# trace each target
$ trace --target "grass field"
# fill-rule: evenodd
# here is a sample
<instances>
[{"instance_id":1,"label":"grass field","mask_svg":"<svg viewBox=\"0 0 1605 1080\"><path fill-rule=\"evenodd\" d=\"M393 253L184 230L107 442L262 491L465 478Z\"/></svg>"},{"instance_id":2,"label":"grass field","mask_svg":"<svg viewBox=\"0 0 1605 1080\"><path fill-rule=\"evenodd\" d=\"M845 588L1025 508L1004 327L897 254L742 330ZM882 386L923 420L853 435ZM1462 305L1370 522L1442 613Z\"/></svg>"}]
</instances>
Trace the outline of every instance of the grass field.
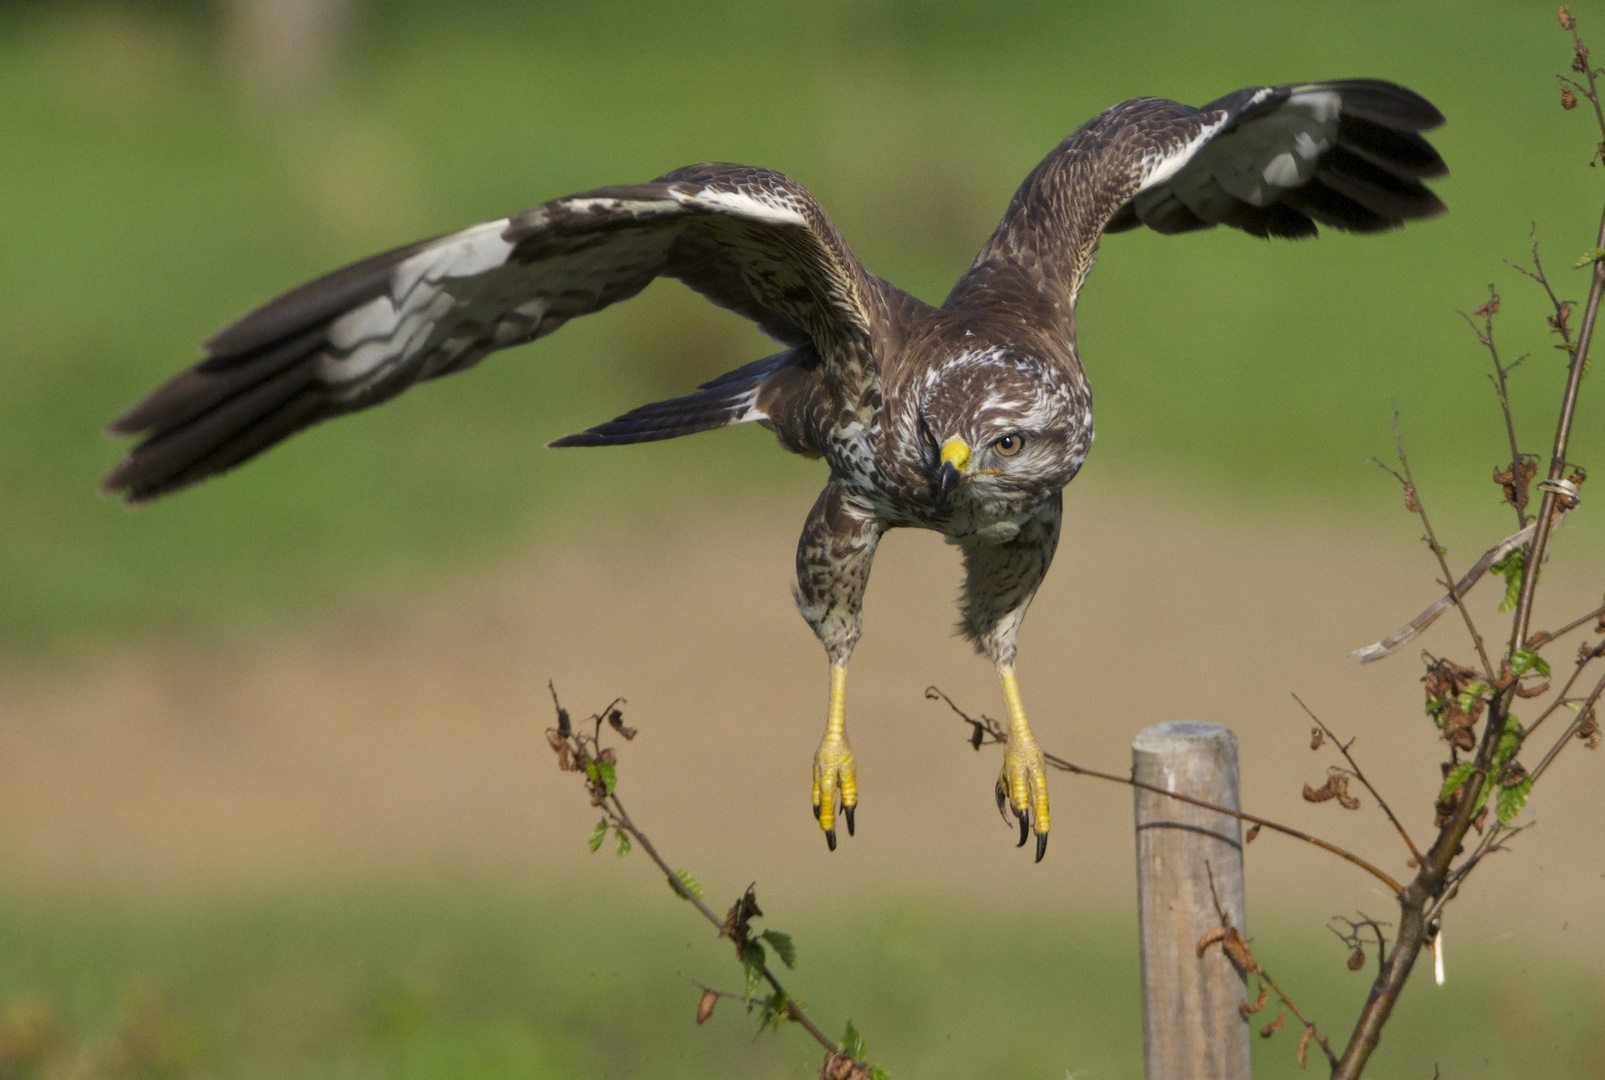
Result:
<instances>
[{"instance_id":1,"label":"grass field","mask_svg":"<svg viewBox=\"0 0 1605 1080\"><path fill-rule=\"evenodd\" d=\"M738 1003L723 1002L706 1027L693 1025L698 980L730 989L740 977L727 945L655 882L624 891L527 889L483 883L407 884L161 908L101 901L92 906L13 903L0 907L0 1065L19 1077L18 1049L43 1045L47 1076L76 1060L82 1076L219 1077L575 1078L807 1076L818 1066L816 1046L796 1027L758 1037ZM1133 926L1128 919L977 910L910 895L799 918L772 897L768 924L795 933L800 957L788 984L832 1034L850 1017L893 1078L1023 1077L1136 1078L1142 1071ZM1598 1030L1605 980L1579 963L1558 968L1507 949L1454 963L1445 988L1424 979L1410 986L1373 1064L1378 1076L1477 1078L1509 1076L1594 1077L1605 1064L1605 1039ZM1310 934L1260 929L1255 951L1307 1011L1345 1037L1366 980L1345 970L1342 946ZM1272 1040L1255 1039L1255 1074L1262 1077L1305 1076L1293 1060L1298 1026L1289 1025Z\"/></svg>"},{"instance_id":2,"label":"grass field","mask_svg":"<svg viewBox=\"0 0 1605 1080\"><path fill-rule=\"evenodd\" d=\"M1272 245L1225 233L1114 238L1083 297L1079 335L1098 397L1100 439L1090 467L1189 500L1275 516L1372 515L1394 508L1394 493L1364 459L1390 449L1390 408L1398 404L1433 508L1486 524L1497 511L1486 479L1503 439L1479 354L1452 309L1476 306L1491 279L1506 292L1507 352L1535 354L1516 380L1525 445L1546 446L1561 365L1545 339L1536 298L1499 260L1521 257L1536 218L1558 277L1591 239L1598 200L1585 117L1560 111L1550 73L1565 66L1565 42L1546 3L1341 4L1291 16L1273 4L1104 6L881 4L525 5L374 3L362 11L336 91L322 101L275 113L242 100L196 5L108 2L17 6L0 15L0 236L0 432L0 641L12 647L176 626L215 631L394 591L587 519L619 527L655 520L686 495L738 500L779 489L805 500L819 468L783 458L759 431L619 451L546 453L544 441L744 362L767 348L755 332L672 285L376 411L309 434L236 475L134 516L90 493L119 451L96 434L115 413L194 356L195 343L266 297L347 259L583 188L647 177L688 161L729 158L782 168L811 185L870 267L928 299L939 299L990 230L1018 179L1059 138L1100 107L1145 92L1198 102L1249 83L1358 73L1396 78L1427 94L1451 119L1435 137L1454 173L1440 187L1452 214L1387 236ZM1600 424L1580 423L1573 452L1585 464L1605 445ZM1599 391L1585 387L1584 416L1599 411Z\"/></svg>"}]
</instances>

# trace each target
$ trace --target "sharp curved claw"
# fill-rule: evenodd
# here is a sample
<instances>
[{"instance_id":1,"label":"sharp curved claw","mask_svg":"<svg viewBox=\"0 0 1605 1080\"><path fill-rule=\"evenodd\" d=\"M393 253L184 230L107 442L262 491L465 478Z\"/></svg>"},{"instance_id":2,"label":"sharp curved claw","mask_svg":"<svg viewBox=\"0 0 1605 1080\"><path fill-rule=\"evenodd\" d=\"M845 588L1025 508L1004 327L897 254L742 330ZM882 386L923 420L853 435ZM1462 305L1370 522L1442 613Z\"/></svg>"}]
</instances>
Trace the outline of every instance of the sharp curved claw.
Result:
<instances>
[{"instance_id":1,"label":"sharp curved claw","mask_svg":"<svg viewBox=\"0 0 1605 1080\"><path fill-rule=\"evenodd\" d=\"M1022 847L1026 844L1029 837L1029 829L1030 823L1029 814L1022 812L1019 815L1019 821L1020 837L1016 847Z\"/></svg>"},{"instance_id":2,"label":"sharp curved claw","mask_svg":"<svg viewBox=\"0 0 1605 1080\"><path fill-rule=\"evenodd\" d=\"M1048 833L1044 832L1038 834L1036 847L1035 862L1040 863L1044 857L1047 845Z\"/></svg>"},{"instance_id":3,"label":"sharp curved claw","mask_svg":"<svg viewBox=\"0 0 1605 1080\"><path fill-rule=\"evenodd\" d=\"M831 852L835 851L837 846L837 840L835 828L825 830L828 847Z\"/></svg>"},{"instance_id":4,"label":"sharp curved claw","mask_svg":"<svg viewBox=\"0 0 1605 1080\"><path fill-rule=\"evenodd\" d=\"M843 806L843 815L846 821L849 836L854 835L855 829L855 806Z\"/></svg>"},{"instance_id":5,"label":"sharp curved claw","mask_svg":"<svg viewBox=\"0 0 1605 1080\"><path fill-rule=\"evenodd\" d=\"M821 804L815 802L812 806L812 811L816 821L820 819L821 815Z\"/></svg>"},{"instance_id":6,"label":"sharp curved claw","mask_svg":"<svg viewBox=\"0 0 1605 1080\"><path fill-rule=\"evenodd\" d=\"M995 797L998 810L1004 817L1005 822L1007 823L1007 818L1005 808L1007 797L1004 785L1001 777L995 787Z\"/></svg>"}]
</instances>

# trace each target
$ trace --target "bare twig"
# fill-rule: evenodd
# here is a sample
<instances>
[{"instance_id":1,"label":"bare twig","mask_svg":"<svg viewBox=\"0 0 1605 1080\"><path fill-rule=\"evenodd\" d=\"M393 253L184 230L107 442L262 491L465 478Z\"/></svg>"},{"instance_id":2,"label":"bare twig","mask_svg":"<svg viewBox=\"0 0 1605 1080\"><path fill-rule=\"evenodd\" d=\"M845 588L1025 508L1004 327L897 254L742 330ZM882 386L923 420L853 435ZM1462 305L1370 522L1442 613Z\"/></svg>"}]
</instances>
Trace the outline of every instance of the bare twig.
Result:
<instances>
[{"instance_id":1,"label":"bare twig","mask_svg":"<svg viewBox=\"0 0 1605 1080\"><path fill-rule=\"evenodd\" d=\"M1409 623L1375 643L1353 651L1349 654L1366 664L1391 655L1422 632L1469 591L1492 566L1512 550L1527 543L1533 535L1536 525L1529 523L1526 527L1489 549L1470 570L1457 581L1452 589Z\"/></svg>"},{"instance_id":2,"label":"bare twig","mask_svg":"<svg viewBox=\"0 0 1605 1080\"><path fill-rule=\"evenodd\" d=\"M1212 869L1206 861L1206 870L1220 929L1204 934L1195 948L1200 958L1210 945L1219 943L1226 957L1247 976L1251 975L1261 979L1262 987L1268 986L1287 1009L1291 1011L1304 1027L1305 1033L1299 1044L1298 1059L1300 1066L1304 1064L1305 1051L1310 1041L1317 1042L1334 1069L1338 1061L1325 1036L1320 1033L1315 1023L1291 998L1258 962L1251 952L1248 942L1231 923L1229 917L1221 906L1216 892ZM1261 1037L1269 1038L1281 1025L1280 1018L1260 1029ZM1240 1008L1246 1018L1249 1011L1246 1001Z\"/></svg>"},{"instance_id":3,"label":"bare twig","mask_svg":"<svg viewBox=\"0 0 1605 1080\"><path fill-rule=\"evenodd\" d=\"M1342 742L1295 692L1292 697L1335 746L1349 764L1353 774L1371 794L1405 842L1414 860L1413 865L1419 865L1422 860L1421 854L1401 822L1381 795L1368 779L1349 750L1354 740Z\"/></svg>"},{"instance_id":4,"label":"bare twig","mask_svg":"<svg viewBox=\"0 0 1605 1080\"><path fill-rule=\"evenodd\" d=\"M1491 283L1488 287L1489 300L1473 312L1483 317L1483 327L1479 330L1471 314L1461 312L1480 342L1489 352L1494 370L1490 378L1494 385L1504 420L1509 446L1511 463L1510 500L1517 514L1519 529L1527 524L1526 509L1528 498L1528 488L1523 468L1524 460L1518 446L1508 392L1508 376L1526 357L1519 358L1507 368L1501 363L1493 332L1493 318L1500 310L1500 298ZM1537 242L1534 238L1534 259L1537 266Z\"/></svg>"},{"instance_id":5,"label":"bare twig","mask_svg":"<svg viewBox=\"0 0 1605 1080\"><path fill-rule=\"evenodd\" d=\"M1044 760L1056 768L1069 773L1108 781L1146 791L1236 818L1319 847L1346 860L1366 871L1389 888L1392 894L1397 895L1402 886L1388 874L1365 859L1333 843L1272 820L1141 782L1129 776L1122 776L1080 766L1053 754L1044 752ZM972 727L971 745L978 749L983 745L1007 743L1007 734L1001 723L983 714L977 719L964 712L943 692L933 685L924 692L928 700L943 700L958 716Z\"/></svg>"},{"instance_id":6,"label":"bare twig","mask_svg":"<svg viewBox=\"0 0 1605 1080\"><path fill-rule=\"evenodd\" d=\"M671 888L694 907L716 930L725 931L728 920L717 915L681 878L632 819L620 800L613 783L596 766L605 764L611 771L614 753L599 746L603 723L610 722L628 737L634 736L615 716L615 709L622 699L616 699L606 709L590 718L596 723L590 735L574 732L568 713L558 702L554 687L552 694L559 724L547 731L548 741L559 757L559 768L582 773L593 805L601 809L610 826L627 834L663 873ZM780 983L768 966L764 965L759 973L784 1003L785 1016L803 1028L831 1055L838 1055L841 1049L806 1014Z\"/></svg>"},{"instance_id":7,"label":"bare twig","mask_svg":"<svg viewBox=\"0 0 1605 1080\"><path fill-rule=\"evenodd\" d=\"M1454 598L1454 604L1461 614L1483 665L1490 683L1495 679L1493 666L1484 647L1483 640L1457 589L1455 577L1450 570L1445 555L1445 548L1437 542L1436 537L1414 481L1403 443L1399 422L1399 412L1395 408L1393 427L1397 457L1403 473L1395 471L1376 459L1372 459L1377 466L1395 477L1404 488L1407 507L1420 518L1426 533L1425 539L1437 560L1443 575L1442 584Z\"/></svg>"}]
</instances>

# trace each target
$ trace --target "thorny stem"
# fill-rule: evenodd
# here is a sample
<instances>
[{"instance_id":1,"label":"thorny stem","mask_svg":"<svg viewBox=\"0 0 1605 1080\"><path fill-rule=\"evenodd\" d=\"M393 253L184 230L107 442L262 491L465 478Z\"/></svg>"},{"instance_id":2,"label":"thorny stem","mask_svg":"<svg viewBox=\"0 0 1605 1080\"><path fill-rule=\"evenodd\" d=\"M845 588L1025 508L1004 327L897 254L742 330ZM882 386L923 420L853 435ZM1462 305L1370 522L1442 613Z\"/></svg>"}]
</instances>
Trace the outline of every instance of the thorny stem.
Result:
<instances>
[{"instance_id":1,"label":"thorny stem","mask_svg":"<svg viewBox=\"0 0 1605 1080\"><path fill-rule=\"evenodd\" d=\"M1109 781L1139 789L1245 821L1322 848L1362 868L1388 887L1392 895L1398 895L1402 886L1385 872L1361 857L1337 845L1294 828L1269 819L1138 781L1133 778L1082 767L1051 753L1043 752L1044 761L1067 773ZM983 714L977 719L964 712L943 692L934 686L926 688L925 696L930 700L942 699L962 719L986 736L984 743L972 742L978 750L980 745L1006 743L1007 734L999 722Z\"/></svg>"},{"instance_id":2,"label":"thorny stem","mask_svg":"<svg viewBox=\"0 0 1605 1080\"><path fill-rule=\"evenodd\" d=\"M1394 476L1404 486L1408 504L1421 520L1426 531L1426 540L1437 560L1443 575L1442 583L1454 600L1455 607L1461 614L1483 665L1489 683L1496 681L1493 667L1484 646L1483 640L1456 586L1456 578L1448 567L1444 548L1438 542L1414 481L1403 443L1399 422L1399 411L1395 409L1393 426L1397 456L1403 471L1402 475L1373 458L1377 465Z\"/></svg>"},{"instance_id":3,"label":"thorny stem","mask_svg":"<svg viewBox=\"0 0 1605 1080\"><path fill-rule=\"evenodd\" d=\"M1295 692L1292 697L1334 745L1349 764L1354 775L1371 794L1405 842L1418 866L1422 861L1422 856L1403 825L1386 801L1368 779L1349 751L1354 739L1343 743Z\"/></svg>"}]
</instances>

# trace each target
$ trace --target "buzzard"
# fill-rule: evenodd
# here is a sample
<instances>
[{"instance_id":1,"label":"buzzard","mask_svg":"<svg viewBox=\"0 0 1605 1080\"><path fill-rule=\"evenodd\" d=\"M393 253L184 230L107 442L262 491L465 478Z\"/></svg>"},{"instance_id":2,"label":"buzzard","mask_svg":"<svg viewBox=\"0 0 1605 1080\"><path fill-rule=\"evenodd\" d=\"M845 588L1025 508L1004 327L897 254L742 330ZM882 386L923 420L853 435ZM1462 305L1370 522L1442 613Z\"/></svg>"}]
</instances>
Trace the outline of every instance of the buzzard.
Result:
<instances>
[{"instance_id":1,"label":"buzzard","mask_svg":"<svg viewBox=\"0 0 1605 1080\"><path fill-rule=\"evenodd\" d=\"M546 336L568 321L633 296L659 275L678 279L714 303L751 319L782 347L679 398L652 403L550 445L564 448L648 442L751 421L770 428L786 451L826 459L831 474L805 522L796 554L796 602L830 660L827 728L813 762L812 809L833 850L838 803L850 834L859 793L844 724L847 667L860 633L862 599L879 538L890 527L934 528L961 549L967 578L958 601L961 632L997 667L1010 727L995 795L1042 858L1051 824L1042 755L1029 727L1015 676L1016 636L1060 537L1061 491L1080 469L1094 438L1090 391L1075 345L1074 305L1102 235L1144 225L1166 235L1226 224L1259 237L1310 237L1320 225L1357 232L1380 231L1445 210L1421 180L1446 174L1443 160L1420 134L1444 121L1435 107L1405 87L1372 79L1245 88L1198 109L1160 98L1134 98L1095 116L1058 145L1022 182L997 229L941 306L930 306L866 271L805 187L776 171L729 164L695 164L646 183L593 190L366 259L285 294L226 328L206 344L204 361L168 382L111 425L112 434L145 436L103 482L103 491L144 503L236 466L307 426L384 401L417 383L470 368L491 352Z\"/></svg>"}]
</instances>

